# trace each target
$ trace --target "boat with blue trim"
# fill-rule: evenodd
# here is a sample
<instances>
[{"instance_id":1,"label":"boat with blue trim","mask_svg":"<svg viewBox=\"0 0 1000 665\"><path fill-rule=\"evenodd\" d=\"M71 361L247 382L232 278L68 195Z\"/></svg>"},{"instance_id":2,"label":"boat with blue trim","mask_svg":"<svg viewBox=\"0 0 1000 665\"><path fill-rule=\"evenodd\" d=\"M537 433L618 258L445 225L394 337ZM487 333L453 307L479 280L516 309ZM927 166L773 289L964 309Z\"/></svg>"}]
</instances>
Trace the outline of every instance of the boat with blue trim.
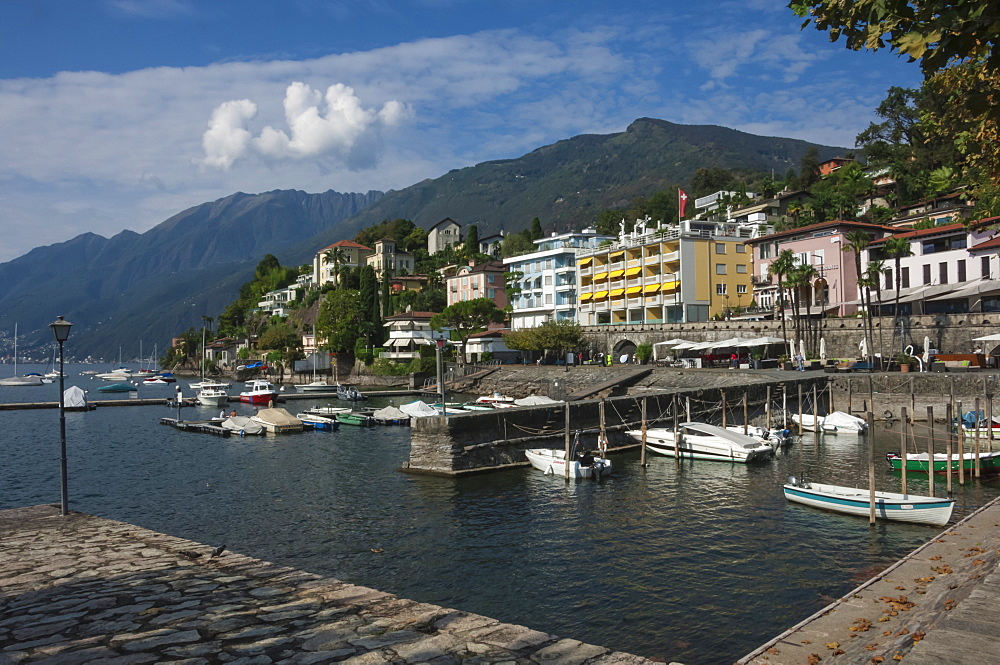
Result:
<instances>
[{"instance_id":1,"label":"boat with blue trim","mask_svg":"<svg viewBox=\"0 0 1000 665\"><path fill-rule=\"evenodd\" d=\"M793 475L783 487L785 497L789 501L836 512L865 517L870 515L871 500L870 491L866 489L807 482L800 482ZM875 491L875 516L880 519L945 526L950 518L955 504L954 500L917 495Z\"/></svg>"}]
</instances>

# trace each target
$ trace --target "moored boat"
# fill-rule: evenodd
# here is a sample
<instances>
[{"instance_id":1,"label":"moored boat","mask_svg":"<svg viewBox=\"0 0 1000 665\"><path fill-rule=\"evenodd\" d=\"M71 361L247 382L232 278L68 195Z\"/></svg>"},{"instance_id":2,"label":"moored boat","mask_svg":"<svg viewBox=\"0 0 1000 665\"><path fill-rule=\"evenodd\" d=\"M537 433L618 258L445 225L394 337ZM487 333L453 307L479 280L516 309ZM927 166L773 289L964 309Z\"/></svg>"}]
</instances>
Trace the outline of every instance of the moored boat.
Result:
<instances>
[{"instance_id":1,"label":"moored boat","mask_svg":"<svg viewBox=\"0 0 1000 665\"><path fill-rule=\"evenodd\" d=\"M1000 452L981 452L979 456L980 471L984 473L1000 472ZM956 472L960 467L966 471L973 471L975 467L976 454L971 451L960 456L956 453L951 455L950 468ZM928 473L928 457L927 453L907 454L906 467L907 471L911 472ZM934 473L946 473L949 466L948 454L935 453L932 464ZM891 469L898 471L902 469L902 457L895 453L886 453L886 459Z\"/></svg>"},{"instance_id":2,"label":"moored boat","mask_svg":"<svg viewBox=\"0 0 1000 665\"><path fill-rule=\"evenodd\" d=\"M787 500L814 507L847 514L866 517L870 515L871 501L869 489L865 489L807 482L800 483L793 477L782 487ZM954 500L916 495L875 491L875 517L881 519L944 526L950 518L955 504Z\"/></svg>"},{"instance_id":3,"label":"moored boat","mask_svg":"<svg viewBox=\"0 0 1000 665\"><path fill-rule=\"evenodd\" d=\"M340 424L334 417L329 417L307 412L301 412L294 416L305 424L310 425L315 429L322 430L334 431L338 429Z\"/></svg>"},{"instance_id":4,"label":"moored boat","mask_svg":"<svg viewBox=\"0 0 1000 665\"><path fill-rule=\"evenodd\" d=\"M253 422L259 423L268 433L284 433L299 432L303 431L303 421L292 415L286 410L282 408L267 408L261 410L250 418Z\"/></svg>"},{"instance_id":5,"label":"moored boat","mask_svg":"<svg viewBox=\"0 0 1000 665\"><path fill-rule=\"evenodd\" d=\"M679 455L683 458L745 463L765 460L774 455L774 447L751 437L716 426L697 422L686 422L680 424L678 428L680 435ZM671 457L678 455L673 429L659 428L651 428L646 431L646 447L650 452ZM637 441L642 441L642 430L630 430L625 433Z\"/></svg>"},{"instance_id":6,"label":"moored boat","mask_svg":"<svg viewBox=\"0 0 1000 665\"><path fill-rule=\"evenodd\" d=\"M376 410L372 414L376 424L381 425L397 425L406 426L410 424L410 416L396 407L390 405L381 409Z\"/></svg>"},{"instance_id":7,"label":"moored boat","mask_svg":"<svg viewBox=\"0 0 1000 665\"><path fill-rule=\"evenodd\" d=\"M490 405L497 404L508 404L513 405L515 400L514 398L503 394L499 392L495 392L490 395L484 396L480 396L475 402L478 404L486 404Z\"/></svg>"},{"instance_id":8,"label":"moored boat","mask_svg":"<svg viewBox=\"0 0 1000 665\"><path fill-rule=\"evenodd\" d=\"M265 433L264 426L257 422L253 421L249 416L229 416L219 425L224 428L239 434L240 436L249 435L256 435Z\"/></svg>"},{"instance_id":9,"label":"moored boat","mask_svg":"<svg viewBox=\"0 0 1000 665\"><path fill-rule=\"evenodd\" d=\"M266 405L277 401L278 392L275 388L273 384L265 380L255 380L245 383L246 390L240 393L239 397L241 402L262 405Z\"/></svg>"},{"instance_id":10,"label":"moored boat","mask_svg":"<svg viewBox=\"0 0 1000 665\"><path fill-rule=\"evenodd\" d=\"M812 414L802 414L801 423L804 430L811 431L815 426L818 419L818 426L822 432L829 434L863 434L867 432L867 423L861 418L839 411L835 411L826 416L816 416ZM798 414L792 414L792 420L796 423L800 422Z\"/></svg>"},{"instance_id":11,"label":"moored boat","mask_svg":"<svg viewBox=\"0 0 1000 665\"><path fill-rule=\"evenodd\" d=\"M216 384L203 382L197 394L197 399L199 403L205 406L219 407L227 403L229 398L226 388L229 384Z\"/></svg>"},{"instance_id":12,"label":"moored boat","mask_svg":"<svg viewBox=\"0 0 1000 665\"><path fill-rule=\"evenodd\" d=\"M135 385L128 383L115 383L108 385L99 387L97 391L104 393L120 393L137 391L137 387Z\"/></svg>"},{"instance_id":13,"label":"moored boat","mask_svg":"<svg viewBox=\"0 0 1000 665\"><path fill-rule=\"evenodd\" d=\"M353 401L359 401L367 399L356 386L350 385L344 385L342 384L337 386L336 390L338 399Z\"/></svg>"},{"instance_id":14,"label":"moored boat","mask_svg":"<svg viewBox=\"0 0 1000 665\"><path fill-rule=\"evenodd\" d=\"M794 438L790 430L785 428L773 428L769 429L757 426L750 426L745 428L742 426L727 426L726 429L733 432L746 435L759 440L775 447L783 445L792 442Z\"/></svg>"},{"instance_id":15,"label":"moored boat","mask_svg":"<svg viewBox=\"0 0 1000 665\"><path fill-rule=\"evenodd\" d=\"M524 454L534 469L541 470L544 474L564 477L566 473L565 450L557 449L527 449ZM569 473L570 477L579 478L599 477L611 472L611 460L603 458L596 458L588 452L583 453L570 460Z\"/></svg>"},{"instance_id":16,"label":"moored boat","mask_svg":"<svg viewBox=\"0 0 1000 665\"><path fill-rule=\"evenodd\" d=\"M330 384L324 381L314 381L307 384L295 384L295 387L298 392L323 392L336 393L339 387L339 384Z\"/></svg>"},{"instance_id":17,"label":"moored boat","mask_svg":"<svg viewBox=\"0 0 1000 665\"><path fill-rule=\"evenodd\" d=\"M348 412L346 413L339 413L335 415L336 420L341 424L355 426L366 427L374 425L374 419L371 415Z\"/></svg>"}]
</instances>

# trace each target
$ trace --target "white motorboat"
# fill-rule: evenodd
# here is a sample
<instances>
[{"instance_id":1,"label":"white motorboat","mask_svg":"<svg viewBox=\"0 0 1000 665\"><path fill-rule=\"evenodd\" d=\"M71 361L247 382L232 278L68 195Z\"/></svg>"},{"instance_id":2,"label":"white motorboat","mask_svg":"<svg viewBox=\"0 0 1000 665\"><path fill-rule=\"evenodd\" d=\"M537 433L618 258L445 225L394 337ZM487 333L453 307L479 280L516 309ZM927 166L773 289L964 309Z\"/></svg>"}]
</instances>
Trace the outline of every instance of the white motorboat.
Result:
<instances>
[{"instance_id":1,"label":"white motorboat","mask_svg":"<svg viewBox=\"0 0 1000 665\"><path fill-rule=\"evenodd\" d=\"M769 429L757 426L748 426L744 432L745 427L733 425L725 427L729 431L746 435L759 440L774 447L786 444L792 442L793 438L791 431L785 428L773 428Z\"/></svg>"},{"instance_id":2,"label":"white motorboat","mask_svg":"<svg viewBox=\"0 0 1000 665\"><path fill-rule=\"evenodd\" d=\"M818 424L821 432L832 434L864 434L867 430L867 423L861 418L839 411L835 411L828 415L818 417ZM811 414L802 414L801 424L804 430L812 431L817 417ZM792 419L795 423L799 423L798 414L793 414Z\"/></svg>"},{"instance_id":3,"label":"white motorboat","mask_svg":"<svg viewBox=\"0 0 1000 665\"><path fill-rule=\"evenodd\" d=\"M423 400L417 400L413 402L401 405L397 408L412 418L421 418L441 415L438 410L422 401Z\"/></svg>"},{"instance_id":4,"label":"white motorboat","mask_svg":"<svg viewBox=\"0 0 1000 665\"><path fill-rule=\"evenodd\" d=\"M332 417L342 413L348 413L352 411L351 407L314 407L305 412L309 414Z\"/></svg>"},{"instance_id":5,"label":"white motorboat","mask_svg":"<svg viewBox=\"0 0 1000 665\"><path fill-rule=\"evenodd\" d=\"M336 389L338 399L352 401L359 401L367 399L356 386L340 384Z\"/></svg>"},{"instance_id":6,"label":"white motorboat","mask_svg":"<svg viewBox=\"0 0 1000 665\"><path fill-rule=\"evenodd\" d=\"M476 401L477 404L501 405L514 405L515 398L504 395L499 392L495 392L490 395L484 396L480 396Z\"/></svg>"},{"instance_id":7,"label":"white motorboat","mask_svg":"<svg viewBox=\"0 0 1000 665\"><path fill-rule=\"evenodd\" d=\"M295 384L295 387L298 392L323 392L336 393L339 387L339 384L330 384L324 381L317 380L306 384Z\"/></svg>"},{"instance_id":8,"label":"white motorboat","mask_svg":"<svg viewBox=\"0 0 1000 665\"><path fill-rule=\"evenodd\" d=\"M713 425L696 422L684 422L677 427L680 437L680 458L697 459L746 463L769 459L774 453L774 447L752 437ZM650 452L672 457L678 455L673 429L653 428L646 431L646 447ZM626 434L638 441L642 440L642 430L628 430Z\"/></svg>"},{"instance_id":9,"label":"white motorboat","mask_svg":"<svg viewBox=\"0 0 1000 665\"><path fill-rule=\"evenodd\" d=\"M524 451L527 459L535 469L539 470L548 475L553 475L564 478L566 474L565 449L529 449ZM599 477L610 472L612 465L610 460L603 458L596 458L588 452L571 460L569 470L570 477L579 478Z\"/></svg>"},{"instance_id":10,"label":"white motorboat","mask_svg":"<svg viewBox=\"0 0 1000 665\"><path fill-rule=\"evenodd\" d=\"M221 423L220 426L237 433L241 436L263 434L265 430L263 425L246 416L230 416Z\"/></svg>"},{"instance_id":11,"label":"white motorboat","mask_svg":"<svg viewBox=\"0 0 1000 665\"><path fill-rule=\"evenodd\" d=\"M269 408L261 410L250 418L250 420L259 424L269 433L279 433L300 432L304 430L303 422L282 408Z\"/></svg>"},{"instance_id":12,"label":"white motorboat","mask_svg":"<svg viewBox=\"0 0 1000 665\"><path fill-rule=\"evenodd\" d=\"M240 401L260 405L267 405L277 401L278 392L273 384L265 380L254 380L249 382L245 386L246 390L240 393Z\"/></svg>"},{"instance_id":13,"label":"white motorboat","mask_svg":"<svg viewBox=\"0 0 1000 665\"><path fill-rule=\"evenodd\" d=\"M203 382L196 396L199 403L205 406L219 407L224 405L228 402L229 396L226 390L228 384Z\"/></svg>"},{"instance_id":14,"label":"white motorboat","mask_svg":"<svg viewBox=\"0 0 1000 665\"><path fill-rule=\"evenodd\" d=\"M785 498L793 502L842 513L866 517L870 515L871 502L870 491L866 489L807 482L800 483L795 477L790 477L788 483L783 486ZM925 496L875 491L875 512L876 518L888 520L930 524L940 526L947 524L955 504L954 500Z\"/></svg>"},{"instance_id":15,"label":"white motorboat","mask_svg":"<svg viewBox=\"0 0 1000 665\"><path fill-rule=\"evenodd\" d=\"M300 412L295 417L302 421L306 425L311 425L314 429L323 430L337 430L340 424L335 417L319 415L309 412Z\"/></svg>"}]
</instances>

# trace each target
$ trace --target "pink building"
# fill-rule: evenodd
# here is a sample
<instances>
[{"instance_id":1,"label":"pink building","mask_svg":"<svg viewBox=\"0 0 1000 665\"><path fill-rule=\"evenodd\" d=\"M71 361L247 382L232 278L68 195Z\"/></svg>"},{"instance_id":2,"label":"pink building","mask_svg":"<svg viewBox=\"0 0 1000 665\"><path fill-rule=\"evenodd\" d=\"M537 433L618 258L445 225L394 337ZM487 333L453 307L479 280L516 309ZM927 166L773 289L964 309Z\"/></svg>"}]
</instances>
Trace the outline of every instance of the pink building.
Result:
<instances>
[{"instance_id":1,"label":"pink building","mask_svg":"<svg viewBox=\"0 0 1000 665\"><path fill-rule=\"evenodd\" d=\"M769 275L770 264L785 250L793 252L796 265L808 264L813 266L819 274L801 295L802 316L818 316L824 313L835 316L849 315L857 311L858 278L854 252L848 248L847 234L859 230L868 233L872 241L892 234L897 229L868 223L836 220L783 231L745 241L753 248L754 272L752 279L754 299L759 307L774 308L778 305L778 279Z\"/></svg>"},{"instance_id":2,"label":"pink building","mask_svg":"<svg viewBox=\"0 0 1000 665\"><path fill-rule=\"evenodd\" d=\"M507 300L504 275L505 271L503 263L495 260L477 265L468 265L458 268L455 273L446 279L447 305L451 305L458 302L481 298L488 298L494 302L498 308L503 309L507 306Z\"/></svg>"}]
</instances>

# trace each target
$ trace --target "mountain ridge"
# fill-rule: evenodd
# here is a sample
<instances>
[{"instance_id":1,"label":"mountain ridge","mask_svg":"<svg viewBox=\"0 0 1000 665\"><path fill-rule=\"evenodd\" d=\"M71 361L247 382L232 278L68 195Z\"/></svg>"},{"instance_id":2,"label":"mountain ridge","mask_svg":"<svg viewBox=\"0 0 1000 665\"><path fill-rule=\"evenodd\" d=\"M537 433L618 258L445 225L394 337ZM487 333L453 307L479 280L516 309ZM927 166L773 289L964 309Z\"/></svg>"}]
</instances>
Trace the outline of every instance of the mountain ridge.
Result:
<instances>
[{"instance_id":1,"label":"mountain ridge","mask_svg":"<svg viewBox=\"0 0 1000 665\"><path fill-rule=\"evenodd\" d=\"M816 146L821 160L843 153L847 148L817 145L797 139L763 137L713 125L682 125L641 117L620 133L578 135L539 147L517 158L486 161L388 192L310 194L299 190L273 190L256 194L239 192L180 211L142 234L127 230L108 238L87 232L62 243L37 248L0 266L0 282L10 286L0 297L0 333L20 323L23 350L44 356L52 337L46 327L59 313L75 324L71 354L117 357L119 348L159 345L163 349L171 337L222 312L265 254L274 254L286 266L309 262L318 250L382 220L405 218L426 229L448 216L463 224L478 223L481 237L501 230L514 231L527 227L533 217L539 217L548 230L565 230L593 223L602 210L626 207L634 198L688 182L700 167L784 172L798 165L804 152Z\"/></svg>"}]
</instances>

